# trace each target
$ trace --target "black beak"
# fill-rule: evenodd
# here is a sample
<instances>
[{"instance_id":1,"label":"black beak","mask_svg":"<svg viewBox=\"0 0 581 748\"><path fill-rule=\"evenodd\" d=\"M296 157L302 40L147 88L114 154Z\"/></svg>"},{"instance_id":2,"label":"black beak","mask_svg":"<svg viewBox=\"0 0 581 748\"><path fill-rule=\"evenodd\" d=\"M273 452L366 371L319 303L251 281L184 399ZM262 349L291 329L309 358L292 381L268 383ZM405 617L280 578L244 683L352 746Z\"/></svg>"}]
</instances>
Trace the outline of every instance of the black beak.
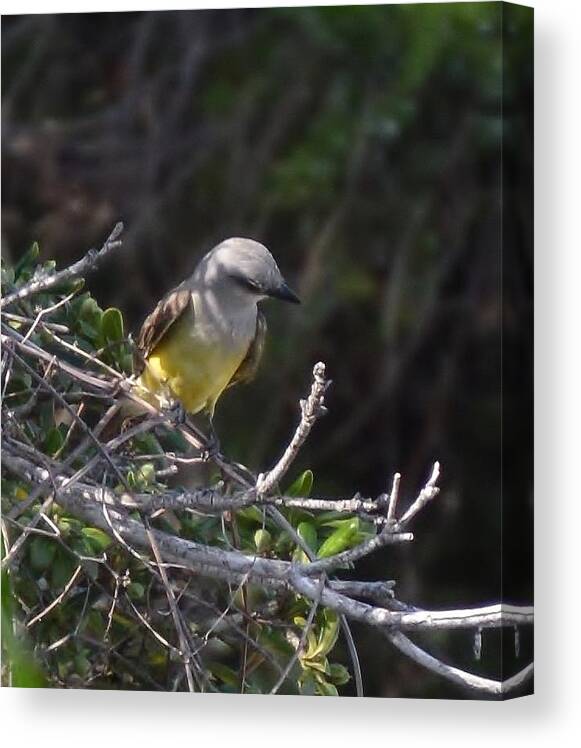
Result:
<instances>
[{"instance_id":1,"label":"black beak","mask_svg":"<svg viewBox=\"0 0 581 748\"><path fill-rule=\"evenodd\" d=\"M300 304L301 302L299 298L294 291L292 291L288 285L283 281L280 286L274 289L269 292L269 296L297 304Z\"/></svg>"}]
</instances>

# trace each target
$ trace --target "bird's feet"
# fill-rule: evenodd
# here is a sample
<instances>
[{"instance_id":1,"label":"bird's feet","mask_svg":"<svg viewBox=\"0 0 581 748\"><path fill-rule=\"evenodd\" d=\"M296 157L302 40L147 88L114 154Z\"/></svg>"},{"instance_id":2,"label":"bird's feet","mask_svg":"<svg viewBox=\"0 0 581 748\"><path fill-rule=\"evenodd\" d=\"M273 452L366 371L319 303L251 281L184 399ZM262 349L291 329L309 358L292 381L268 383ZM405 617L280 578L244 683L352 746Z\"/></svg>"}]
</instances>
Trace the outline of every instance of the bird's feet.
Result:
<instances>
[{"instance_id":1,"label":"bird's feet","mask_svg":"<svg viewBox=\"0 0 581 748\"><path fill-rule=\"evenodd\" d=\"M169 409L169 415L171 420L173 424L178 425L182 425L186 422L187 414L183 406L180 402L174 402Z\"/></svg>"},{"instance_id":2,"label":"bird's feet","mask_svg":"<svg viewBox=\"0 0 581 748\"><path fill-rule=\"evenodd\" d=\"M204 461L208 461L220 455L220 442L212 422L211 421L206 446L202 453L202 458Z\"/></svg>"}]
</instances>

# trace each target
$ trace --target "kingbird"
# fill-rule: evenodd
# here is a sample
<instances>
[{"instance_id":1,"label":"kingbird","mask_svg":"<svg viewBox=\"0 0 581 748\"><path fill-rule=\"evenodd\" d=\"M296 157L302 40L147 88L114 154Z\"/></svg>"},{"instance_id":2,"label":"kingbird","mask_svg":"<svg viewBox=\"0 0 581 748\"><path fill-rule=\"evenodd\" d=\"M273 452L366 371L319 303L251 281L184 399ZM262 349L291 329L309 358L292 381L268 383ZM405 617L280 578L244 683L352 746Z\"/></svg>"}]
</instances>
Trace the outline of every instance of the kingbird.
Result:
<instances>
[{"instance_id":1,"label":"kingbird","mask_svg":"<svg viewBox=\"0 0 581 748\"><path fill-rule=\"evenodd\" d=\"M256 373L262 355L267 327L265 317L257 305L268 296L299 304L299 297L289 288L271 254L264 245L251 239L235 237L221 242L203 257L190 277L166 295L144 321L136 342L135 368L139 385L149 393L164 400L176 401L191 415L204 411L212 421L217 400L226 388L236 383L250 381Z\"/></svg>"}]
</instances>

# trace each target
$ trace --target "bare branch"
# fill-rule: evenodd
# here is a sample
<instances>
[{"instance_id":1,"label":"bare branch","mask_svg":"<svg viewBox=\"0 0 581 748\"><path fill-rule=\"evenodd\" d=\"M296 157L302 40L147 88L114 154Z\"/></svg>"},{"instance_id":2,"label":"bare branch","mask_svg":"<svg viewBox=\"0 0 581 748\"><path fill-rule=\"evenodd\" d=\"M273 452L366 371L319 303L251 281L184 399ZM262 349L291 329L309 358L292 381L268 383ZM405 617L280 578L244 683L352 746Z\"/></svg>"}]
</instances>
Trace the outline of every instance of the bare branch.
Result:
<instances>
[{"instance_id":1,"label":"bare branch","mask_svg":"<svg viewBox=\"0 0 581 748\"><path fill-rule=\"evenodd\" d=\"M118 222L115 226L99 251L91 250L79 261L57 273L45 274L33 279L18 290L7 296L0 302L0 309L39 293L45 292L57 286L84 276L95 268L112 251L123 243L119 239L124 227L122 222Z\"/></svg>"},{"instance_id":2,"label":"bare branch","mask_svg":"<svg viewBox=\"0 0 581 748\"><path fill-rule=\"evenodd\" d=\"M426 504L438 495L440 489L436 485L440 475L440 463L436 461L433 466L432 472L427 482L411 506L400 519L397 524L400 526L407 524Z\"/></svg>"},{"instance_id":3,"label":"bare branch","mask_svg":"<svg viewBox=\"0 0 581 748\"><path fill-rule=\"evenodd\" d=\"M395 520L396 508L399 495L399 489L401 477L400 473L395 473L393 478L393 482L391 492L389 497L389 501L387 517L387 523L388 525L392 524Z\"/></svg>"},{"instance_id":4,"label":"bare branch","mask_svg":"<svg viewBox=\"0 0 581 748\"><path fill-rule=\"evenodd\" d=\"M259 475L256 488L257 496L262 497L274 488L285 474L308 436L317 418L324 413L324 394L330 383L325 377L325 365L320 361L313 367L313 382L310 393L307 399L300 402L301 412L301 420L289 444L276 465L265 475Z\"/></svg>"},{"instance_id":5,"label":"bare branch","mask_svg":"<svg viewBox=\"0 0 581 748\"><path fill-rule=\"evenodd\" d=\"M400 651L423 667L439 675L456 684L474 691L495 696L507 696L531 678L533 674L533 664L529 665L514 676L504 681L498 681L478 676L449 665L431 655L416 645L400 631L384 632L390 642Z\"/></svg>"}]
</instances>

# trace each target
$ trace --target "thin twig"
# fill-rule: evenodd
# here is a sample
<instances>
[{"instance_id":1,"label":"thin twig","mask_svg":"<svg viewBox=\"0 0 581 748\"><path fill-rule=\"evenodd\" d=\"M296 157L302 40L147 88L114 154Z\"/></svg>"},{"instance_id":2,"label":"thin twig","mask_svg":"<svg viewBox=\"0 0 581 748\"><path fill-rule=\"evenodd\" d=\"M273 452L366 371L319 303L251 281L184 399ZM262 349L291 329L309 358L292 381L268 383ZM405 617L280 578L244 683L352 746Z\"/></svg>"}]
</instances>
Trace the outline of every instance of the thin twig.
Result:
<instances>
[{"instance_id":1,"label":"thin twig","mask_svg":"<svg viewBox=\"0 0 581 748\"><path fill-rule=\"evenodd\" d=\"M73 586L75 582L82 570L82 565L79 564L68 581L60 594L48 606L32 619L26 623L27 628L30 628L41 620L64 600L70 590Z\"/></svg>"},{"instance_id":2,"label":"thin twig","mask_svg":"<svg viewBox=\"0 0 581 748\"><path fill-rule=\"evenodd\" d=\"M0 309L39 293L48 291L56 286L63 284L84 276L96 268L99 263L113 250L120 246L122 242L119 239L124 227L122 222L118 222L115 226L99 251L91 250L79 261L59 272L51 274L45 274L38 278L34 278L16 291L4 298L0 303Z\"/></svg>"},{"instance_id":3,"label":"thin twig","mask_svg":"<svg viewBox=\"0 0 581 748\"><path fill-rule=\"evenodd\" d=\"M400 473L394 473L392 487L389 498L389 502L387 516L387 525L392 524L395 520L397 503L399 495L399 489L401 477Z\"/></svg>"},{"instance_id":4,"label":"thin twig","mask_svg":"<svg viewBox=\"0 0 581 748\"><path fill-rule=\"evenodd\" d=\"M319 579L318 588L319 596L312 601L309 613L294 654L289 660L283 672L276 683L271 690L270 694L276 694L284 682L299 659L307 640L308 635L310 631L319 605L321 592L325 583L325 576L323 573Z\"/></svg>"},{"instance_id":5,"label":"thin twig","mask_svg":"<svg viewBox=\"0 0 581 748\"><path fill-rule=\"evenodd\" d=\"M397 524L399 526L404 526L430 501L438 495L439 489L436 484L440 476L440 464L437 460L433 466L432 472L427 482L420 492L416 499L410 507L400 519Z\"/></svg>"},{"instance_id":6,"label":"thin twig","mask_svg":"<svg viewBox=\"0 0 581 748\"><path fill-rule=\"evenodd\" d=\"M317 418L324 413L324 394L330 383L325 378L325 365L320 361L313 367L313 382L310 393L307 399L300 402L301 410L301 420L288 446L275 466L265 475L259 475L256 488L257 497L261 497L271 491L284 475L297 455L302 445L307 438Z\"/></svg>"}]
</instances>

